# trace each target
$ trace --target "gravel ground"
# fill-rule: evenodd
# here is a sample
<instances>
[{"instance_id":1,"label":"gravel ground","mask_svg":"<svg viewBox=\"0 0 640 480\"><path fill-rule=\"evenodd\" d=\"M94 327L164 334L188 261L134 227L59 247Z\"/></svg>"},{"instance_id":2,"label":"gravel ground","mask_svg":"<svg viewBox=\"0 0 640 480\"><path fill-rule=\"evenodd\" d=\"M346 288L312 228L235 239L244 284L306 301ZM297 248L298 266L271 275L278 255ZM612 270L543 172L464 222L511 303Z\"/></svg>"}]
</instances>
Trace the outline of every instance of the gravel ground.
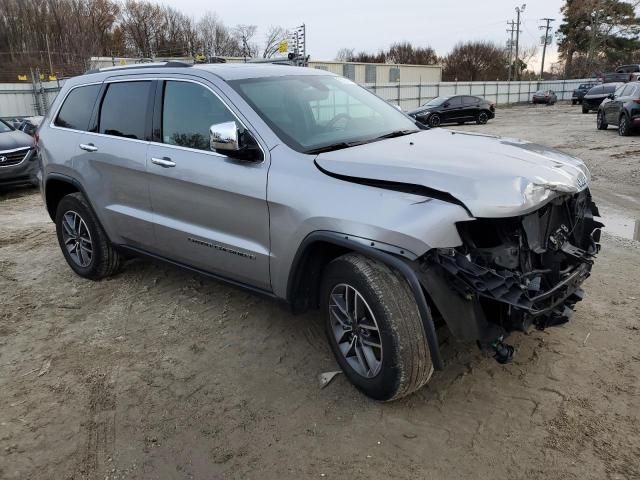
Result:
<instances>
[{"instance_id":1,"label":"gravel ground","mask_svg":"<svg viewBox=\"0 0 640 480\"><path fill-rule=\"evenodd\" d=\"M0 315L0 479L240 478L463 479L492 478L539 479L640 479L640 249L638 243L609 234L604 236L602 253L586 286L588 295L569 324L544 331L513 335L510 340L518 352L514 363L505 367L481 355L473 345L446 343L443 348L447 369L436 373L427 387L411 397L389 404L374 403L361 395L340 375L325 389L318 388L317 374L336 369L317 314L293 317L284 305L173 267L145 260L131 260L112 278L98 283L79 279L66 265L39 195L32 190L11 190L0 194L0 284L3 293ZM622 223L640 218L640 136L620 139L614 131L596 132L594 115L581 115L579 107L560 106L499 109L497 119L484 126L459 127L469 130L523 137L554 146L585 159L593 172L595 200Z\"/></svg>"}]
</instances>

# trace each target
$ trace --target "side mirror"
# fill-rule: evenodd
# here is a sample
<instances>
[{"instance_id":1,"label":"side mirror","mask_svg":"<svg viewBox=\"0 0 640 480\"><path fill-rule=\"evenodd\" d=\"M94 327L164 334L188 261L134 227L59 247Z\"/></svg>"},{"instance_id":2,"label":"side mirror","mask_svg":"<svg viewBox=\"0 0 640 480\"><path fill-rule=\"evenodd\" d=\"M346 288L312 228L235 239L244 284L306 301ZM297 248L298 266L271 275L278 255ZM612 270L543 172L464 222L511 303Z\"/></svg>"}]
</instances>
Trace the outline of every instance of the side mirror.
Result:
<instances>
[{"instance_id":1,"label":"side mirror","mask_svg":"<svg viewBox=\"0 0 640 480\"><path fill-rule=\"evenodd\" d=\"M210 139L210 149L214 151L220 151L231 152L240 150L239 139L239 133L237 125L234 121L227 122L211 125L209 129Z\"/></svg>"},{"instance_id":2,"label":"side mirror","mask_svg":"<svg viewBox=\"0 0 640 480\"><path fill-rule=\"evenodd\" d=\"M447 108L451 105L448 103L449 102L443 104L444 109L445 108Z\"/></svg>"},{"instance_id":3,"label":"side mirror","mask_svg":"<svg viewBox=\"0 0 640 480\"><path fill-rule=\"evenodd\" d=\"M235 121L230 121L217 124L211 125L209 129L210 139L210 150L218 152L226 155L229 157L249 161L261 161L263 158L263 153L253 136L247 130L239 128Z\"/></svg>"},{"instance_id":4,"label":"side mirror","mask_svg":"<svg viewBox=\"0 0 640 480\"><path fill-rule=\"evenodd\" d=\"M609 99L613 99L615 98L615 94L614 93L610 93L607 97Z\"/></svg>"}]
</instances>

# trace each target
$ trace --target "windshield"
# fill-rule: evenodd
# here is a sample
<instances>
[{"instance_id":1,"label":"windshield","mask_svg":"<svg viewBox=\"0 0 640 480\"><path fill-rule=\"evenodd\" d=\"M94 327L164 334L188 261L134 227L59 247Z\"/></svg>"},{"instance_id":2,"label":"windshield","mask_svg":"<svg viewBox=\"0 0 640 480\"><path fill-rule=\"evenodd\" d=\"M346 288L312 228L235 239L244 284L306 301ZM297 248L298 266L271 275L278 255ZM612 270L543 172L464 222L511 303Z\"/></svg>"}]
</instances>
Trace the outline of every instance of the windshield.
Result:
<instances>
[{"instance_id":1,"label":"windshield","mask_svg":"<svg viewBox=\"0 0 640 480\"><path fill-rule=\"evenodd\" d=\"M253 78L232 81L228 82L252 107L288 146L300 152L311 153L316 150L338 144L345 148L353 144L376 140L379 137L405 131L417 131L416 123L385 101L345 78L326 75L301 75L295 76Z\"/></svg>"},{"instance_id":2,"label":"windshield","mask_svg":"<svg viewBox=\"0 0 640 480\"><path fill-rule=\"evenodd\" d=\"M9 132L13 130L13 128L8 125L8 124L1 120L0 121L0 133L4 133Z\"/></svg>"},{"instance_id":3,"label":"windshield","mask_svg":"<svg viewBox=\"0 0 640 480\"><path fill-rule=\"evenodd\" d=\"M447 101L450 97L443 96L439 96L431 100L423 105L424 106L438 106L442 104Z\"/></svg>"}]
</instances>

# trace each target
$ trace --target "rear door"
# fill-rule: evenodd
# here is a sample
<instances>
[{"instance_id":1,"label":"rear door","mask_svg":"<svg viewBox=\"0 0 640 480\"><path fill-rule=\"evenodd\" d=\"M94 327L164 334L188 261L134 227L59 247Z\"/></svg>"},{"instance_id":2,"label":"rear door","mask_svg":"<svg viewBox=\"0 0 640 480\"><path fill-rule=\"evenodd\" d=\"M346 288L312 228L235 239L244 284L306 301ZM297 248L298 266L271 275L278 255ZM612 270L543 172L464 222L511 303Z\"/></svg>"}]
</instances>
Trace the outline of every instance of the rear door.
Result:
<instances>
[{"instance_id":1,"label":"rear door","mask_svg":"<svg viewBox=\"0 0 640 480\"><path fill-rule=\"evenodd\" d=\"M214 124L233 121L250 129L227 105L226 100L214 85L204 81L176 78L159 81L154 112L154 141L150 144L148 152L151 200L154 213L154 226L157 242L155 246L156 253L172 260L265 290L270 290L269 265L269 215L266 198L267 176L269 163L268 150L263 148L263 161L242 161L211 151L209 144L209 127Z\"/></svg>"},{"instance_id":2,"label":"rear door","mask_svg":"<svg viewBox=\"0 0 640 480\"><path fill-rule=\"evenodd\" d=\"M128 75L126 80L119 79L109 79L104 82L99 100L94 111L90 131L82 134L78 147L84 152L75 158L74 167L82 177L82 181L104 227L113 242L145 249L154 243L146 164L155 82Z\"/></svg>"},{"instance_id":3,"label":"rear door","mask_svg":"<svg viewBox=\"0 0 640 480\"><path fill-rule=\"evenodd\" d=\"M480 108L480 99L476 97L470 96L465 96L461 98L463 99L462 119L466 121L475 120L478 116Z\"/></svg>"}]
</instances>

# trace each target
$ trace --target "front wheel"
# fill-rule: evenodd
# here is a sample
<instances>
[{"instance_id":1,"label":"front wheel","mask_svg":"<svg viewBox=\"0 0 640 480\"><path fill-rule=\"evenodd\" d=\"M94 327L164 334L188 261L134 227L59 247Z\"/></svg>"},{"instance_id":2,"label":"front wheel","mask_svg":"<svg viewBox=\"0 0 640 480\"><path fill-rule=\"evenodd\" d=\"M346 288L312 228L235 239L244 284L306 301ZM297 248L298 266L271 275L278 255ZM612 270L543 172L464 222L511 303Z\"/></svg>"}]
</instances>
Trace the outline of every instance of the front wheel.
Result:
<instances>
[{"instance_id":1,"label":"front wheel","mask_svg":"<svg viewBox=\"0 0 640 480\"><path fill-rule=\"evenodd\" d=\"M56 214L56 230L60 247L67 262L74 272L82 277L94 280L98 280L111 275L117 271L120 263L120 256L114 249L84 196L80 193L73 193L62 198L57 207Z\"/></svg>"},{"instance_id":2,"label":"front wheel","mask_svg":"<svg viewBox=\"0 0 640 480\"><path fill-rule=\"evenodd\" d=\"M359 254L348 254L334 260L326 267L321 288L321 296L326 333L332 350L341 368L352 384L366 395L377 400L388 401L397 399L413 393L427 383L433 372L433 367L423 325L415 299L405 279L398 273L381 263Z\"/></svg>"},{"instance_id":3,"label":"front wheel","mask_svg":"<svg viewBox=\"0 0 640 480\"><path fill-rule=\"evenodd\" d=\"M604 113L602 110L599 110L597 116L597 129L600 130L606 130L608 127Z\"/></svg>"},{"instance_id":4,"label":"front wheel","mask_svg":"<svg viewBox=\"0 0 640 480\"><path fill-rule=\"evenodd\" d=\"M430 115L429 122L429 126L433 128L436 128L440 126L441 122L441 118L439 114L434 114Z\"/></svg>"}]
</instances>

